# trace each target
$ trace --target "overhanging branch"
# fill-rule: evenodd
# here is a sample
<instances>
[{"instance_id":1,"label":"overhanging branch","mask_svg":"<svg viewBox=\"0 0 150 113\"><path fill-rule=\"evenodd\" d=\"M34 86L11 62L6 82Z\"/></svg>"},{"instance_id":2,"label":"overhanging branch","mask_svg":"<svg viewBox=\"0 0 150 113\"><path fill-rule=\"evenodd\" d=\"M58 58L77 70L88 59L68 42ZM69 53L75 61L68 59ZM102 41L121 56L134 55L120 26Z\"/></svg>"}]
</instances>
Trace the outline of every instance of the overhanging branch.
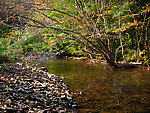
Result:
<instances>
[{"instance_id":1,"label":"overhanging branch","mask_svg":"<svg viewBox=\"0 0 150 113\"><path fill-rule=\"evenodd\" d=\"M65 31L77 34L81 34L79 32L72 30L59 28L54 27L50 26L46 26L34 25L28 24L28 26L40 28L48 28L53 29L58 31L65 32Z\"/></svg>"}]
</instances>

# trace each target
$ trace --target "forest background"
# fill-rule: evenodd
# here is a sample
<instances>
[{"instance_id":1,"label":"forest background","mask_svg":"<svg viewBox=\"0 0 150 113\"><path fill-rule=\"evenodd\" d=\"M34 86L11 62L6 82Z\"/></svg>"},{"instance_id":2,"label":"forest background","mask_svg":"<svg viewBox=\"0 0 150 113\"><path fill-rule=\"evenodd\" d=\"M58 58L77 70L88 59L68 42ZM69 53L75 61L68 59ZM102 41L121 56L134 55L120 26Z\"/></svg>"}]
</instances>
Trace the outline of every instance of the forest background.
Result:
<instances>
[{"instance_id":1,"label":"forest background","mask_svg":"<svg viewBox=\"0 0 150 113\"><path fill-rule=\"evenodd\" d=\"M123 65L119 63L121 62L128 64L132 62L142 63L143 65L150 66L150 5L149 0L27 0L6 0L4 1L0 1L0 50L1 62L6 56L10 59L18 58L22 59L30 52L48 52L57 54L61 54L63 56L86 56L90 59L101 59L106 61L109 65L121 68Z\"/></svg>"}]
</instances>

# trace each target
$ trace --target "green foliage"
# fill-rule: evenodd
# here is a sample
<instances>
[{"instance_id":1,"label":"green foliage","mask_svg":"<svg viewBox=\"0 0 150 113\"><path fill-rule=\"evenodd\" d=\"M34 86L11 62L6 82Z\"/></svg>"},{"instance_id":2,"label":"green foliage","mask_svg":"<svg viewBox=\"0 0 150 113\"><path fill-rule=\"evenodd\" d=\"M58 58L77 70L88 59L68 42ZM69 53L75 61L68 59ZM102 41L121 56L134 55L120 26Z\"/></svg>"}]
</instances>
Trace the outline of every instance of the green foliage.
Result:
<instances>
[{"instance_id":1,"label":"green foliage","mask_svg":"<svg viewBox=\"0 0 150 113\"><path fill-rule=\"evenodd\" d=\"M136 60L136 50L127 50L128 52L129 53L124 56L126 56L126 60L129 62L135 62Z\"/></svg>"},{"instance_id":2,"label":"green foliage","mask_svg":"<svg viewBox=\"0 0 150 113\"><path fill-rule=\"evenodd\" d=\"M13 28L9 27L2 23L0 23L0 38L7 38L7 35L11 35L9 34L12 29Z\"/></svg>"},{"instance_id":3,"label":"green foliage","mask_svg":"<svg viewBox=\"0 0 150 113\"><path fill-rule=\"evenodd\" d=\"M92 53L100 55L105 59L110 59L107 61L112 61L115 65L115 56L119 61L137 62L141 61L142 62L148 64L150 56L149 55L150 40L149 23L149 2L145 1L136 1L132 0L118 1L114 0L114 1L90 0L87 1L83 0L58 0L52 1L48 0L45 4L29 6L33 9L22 7L35 14L28 13L21 13L22 9L17 16L16 21L18 21L19 16L23 18L24 15L25 17L19 22L23 24L15 23L21 26L24 30L23 34L17 35L20 33L19 29L15 31L11 32L11 29L4 26L4 24L0 25L2 29L0 29L1 35L0 34L1 40L0 44L1 52L9 54L13 54L15 58L16 57L15 53L25 54L31 51L42 52L53 52L57 53L60 52L64 55L70 54L73 55L80 53L83 54L82 49ZM35 29L24 26L25 24L36 27ZM10 25L11 21L4 20L4 23ZM39 30L36 34L37 28L40 28L40 32ZM31 32L35 30L34 34ZM4 38L8 37L10 40ZM3 18L6 17L4 14ZM14 13L16 10L14 8Z\"/></svg>"}]
</instances>

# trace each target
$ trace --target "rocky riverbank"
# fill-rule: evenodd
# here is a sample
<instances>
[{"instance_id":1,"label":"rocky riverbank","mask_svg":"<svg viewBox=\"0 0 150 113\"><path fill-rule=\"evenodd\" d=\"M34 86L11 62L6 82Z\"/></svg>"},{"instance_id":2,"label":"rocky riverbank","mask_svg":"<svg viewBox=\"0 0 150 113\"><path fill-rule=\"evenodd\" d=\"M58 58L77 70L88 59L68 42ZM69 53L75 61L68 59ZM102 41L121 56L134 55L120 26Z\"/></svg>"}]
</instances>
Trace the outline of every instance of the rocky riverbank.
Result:
<instances>
[{"instance_id":1,"label":"rocky riverbank","mask_svg":"<svg viewBox=\"0 0 150 113\"><path fill-rule=\"evenodd\" d=\"M0 67L0 112L3 112L10 113L8 112L23 113L66 113L64 112L71 113L76 113L76 109L74 109L78 106L76 103L73 99L73 92L69 91L68 87L67 87L62 79L53 74L50 74L35 67L28 67L23 65L23 64L18 63L16 64L9 64L4 67Z\"/></svg>"}]
</instances>

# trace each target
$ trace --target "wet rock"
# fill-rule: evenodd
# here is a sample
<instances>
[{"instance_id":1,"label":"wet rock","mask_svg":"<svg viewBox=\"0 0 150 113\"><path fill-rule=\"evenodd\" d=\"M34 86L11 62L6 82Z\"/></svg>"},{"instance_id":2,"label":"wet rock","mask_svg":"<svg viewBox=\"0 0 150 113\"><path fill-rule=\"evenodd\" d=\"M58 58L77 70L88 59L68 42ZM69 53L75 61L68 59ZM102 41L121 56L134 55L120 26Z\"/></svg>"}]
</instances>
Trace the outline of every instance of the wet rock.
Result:
<instances>
[{"instance_id":1,"label":"wet rock","mask_svg":"<svg viewBox=\"0 0 150 113\"><path fill-rule=\"evenodd\" d=\"M47 68L43 67L42 67L38 69L46 72L48 72Z\"/></svg>"},{"instance_id":2,"label":"wet rock","mask_svg":"<svg viewBox=\"0 0 150 113\"><path fill-rule=\"evenodd\" d=\"M18 92L20 92L24 94L30 94L34 92L35 91L29 90L27 89L29 88L20 88L19 87Z\"/></svg>"},{"instance_id":3,"label":"wet rock","mask_svg":"<svg viewBox=\"0 0 150 113\"><path fill-rule=\"evenodd\" d=\"M11 99L8 99L4 102L7 104L11 104L12 103Z\"/></svg>"}]
</instances>

